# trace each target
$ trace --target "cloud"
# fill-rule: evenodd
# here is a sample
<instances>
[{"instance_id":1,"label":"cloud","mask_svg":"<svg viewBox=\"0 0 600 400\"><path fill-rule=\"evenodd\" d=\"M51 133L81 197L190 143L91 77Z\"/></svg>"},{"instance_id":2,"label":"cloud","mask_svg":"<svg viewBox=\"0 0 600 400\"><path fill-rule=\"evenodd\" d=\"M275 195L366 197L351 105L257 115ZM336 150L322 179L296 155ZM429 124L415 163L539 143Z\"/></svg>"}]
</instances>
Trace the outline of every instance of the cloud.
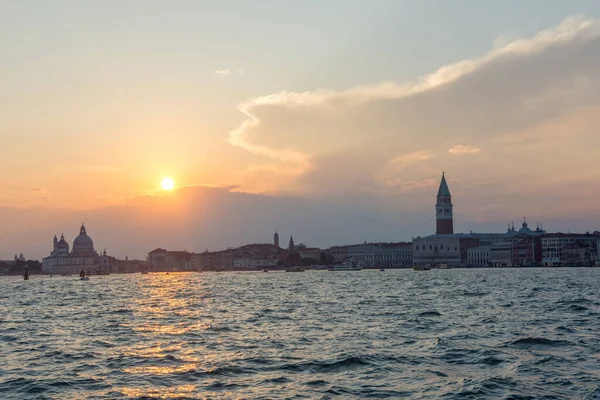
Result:
<instances>
[{"instance_id":1,"label":"cloud","mask_svg":"<svg viewBox=\"0 0 600 400\"><path fill-rule=\"evenodd\" d=\"M422 182L437 180L444 169L449 179L455 179L453 190L458 194L472 182L486 182L472 187L464 201L475 207L484 207L489 195L501 193L512 207L526 207L525 195L534 198L546 192L556 192L566 182L572 183L575 191L586 185L594 186L600 175L595 166L600 140L595 128L600 123L600 24L595 20L572 16L553 29L544 30L529 38L499 40L485 55L443 66L413 82L384 82L337 91L324 88L303 92L283 91L253 98L239 106L248 119L230 133L228 139L231 144L254 154L272 171L290 171L279 175L288 177L274 185L273 192L338 195L341 199L360 193L379 196L402 207L408 200L396 197L407 192L418 192ZM260 184L260 175L240 182L240 190ZM544 199L556 202L556 209L564 210L558 198ZM600 198L600 188L594 191ZM253 167L260 170L260 162Z\"/></svg>"},{"instance_id":2,"label":"cloud","mask_svg":"<svg viewBox=\"0 0 600 400\"><path fill-rule=\"evenodd\" d=\"M448 150L448 152L455 155L470 154L474 154L478 153L482 150L481 149L474 147L462 145L456 145Z\"/></svg>"},{"instance_id":3,"label":"cloud","mask_svg":"<svg viewBox=\"0 0 600 400\"><path fill-rule=\"evenodd\" d=\"M237 75L242 75L246 72L242 69L233 70L229 69L219 69L213 71L213 74L224 77L226 76Z\"/></svg>"},{"instance_id":4,"label":"cloud","mask_svg":"<svg viewBox=\"0 0 600 400\"><path fill-rule=\"evenodd\" d=\"M228 76L232 74L232 71L229 69L221 69L217 70L214 70L213 73L220 76Z\"/></svg>"}]
</instances>

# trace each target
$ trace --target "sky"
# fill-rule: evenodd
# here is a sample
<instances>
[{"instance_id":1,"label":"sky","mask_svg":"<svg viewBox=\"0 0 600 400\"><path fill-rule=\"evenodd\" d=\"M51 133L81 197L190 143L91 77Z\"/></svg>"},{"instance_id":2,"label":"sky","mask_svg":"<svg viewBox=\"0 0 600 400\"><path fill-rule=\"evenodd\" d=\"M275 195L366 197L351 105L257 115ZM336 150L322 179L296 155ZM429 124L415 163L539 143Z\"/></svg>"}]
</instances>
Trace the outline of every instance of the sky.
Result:
<instances>
[{"instance_id":1,"label":"sky","mask_svg":"<svg viewBox=\"0 0 600 400\"><path fill-rule=\"evenodd\" d=\"M50 254L54 233L72 241L84 221L97 247L117 256L142 258L155 247L190 251L215 250L248 243L270 241L276 228L286 243L290 234L298 242L319 246L370 241L398 241L433 233L435 193L443 170L446 174L455 206L456 231L504 231L508 222L543 221L546 229L556 231L589 231L600 228L599 148L600 4L596 1L530 0L526 2L461 0L295 1L89 1L40 1L0 2L0 166L0 260L19 252L34 260ZM159 186L166 175L175 179L176 191L164 192Z\"/></svg>"}]
</instances>

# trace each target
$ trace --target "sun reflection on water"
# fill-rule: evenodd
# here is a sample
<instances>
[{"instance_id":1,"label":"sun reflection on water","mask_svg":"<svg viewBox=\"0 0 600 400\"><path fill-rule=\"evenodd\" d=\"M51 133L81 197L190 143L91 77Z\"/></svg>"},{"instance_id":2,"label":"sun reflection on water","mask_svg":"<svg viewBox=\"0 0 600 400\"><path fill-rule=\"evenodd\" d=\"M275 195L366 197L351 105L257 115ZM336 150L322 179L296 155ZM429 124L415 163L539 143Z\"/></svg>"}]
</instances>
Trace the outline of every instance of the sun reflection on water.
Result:
<instances>
[{"instance_id":1,"label":"sun reflection on water","mask_svg":"<svg viewBox=\"0 0 600 400\"><path fill-rule=\"evenodd\" d=\"M124 357L129 365L122 368L123 373L143 378L161 377L170 381L169 375L175 375L177 379L190 379L183 377L198 371L210 373L218 368L218 364L234 357L233 352L223 351L216 352L202 345L202 335L210 335L213 328L212 319L207 311L214 307L210 289L197 276L183 273L173 274L152 274L140 282L140 294L130 305L133 317L125 326L135 333L138 340L133 344L121 347L120 352L115 357ZM185 384L166 388L145 388L125 387L120 389L122 394L131 398L143 397L158 398L204 398L194 395L195 385ZM176 344L172 342L175 338L179 338Z\"/></svg>"},{"instance_id":2,"label":"sun reflection on water","mask_svg":"<svg viewBox=\"0 0 600 400\"><path fill-rule=\"evenodd\" d=\"M184 396L187 398L194 398L199 399L205 397L194 394L196 389L194 385L189 384L168 388L154 388L150 389L130 388L122 388L120 393L130 398L141 398L145 397L165 399L179 398Z\"/></svg>"},{"instance_id":3,"label":"sun reflection on water","mask_svg":"<svg viewBox=\"0 0 600 400\"><path fill-rule=\"evenodd\" d=\"M144 374L161 375L177 373L191 372L196 370L198 366L195 364L183 364L185 365L171 366L151 366L129 367L124 369L124 372L132 374Z\"/></svg>"}]
</instances>

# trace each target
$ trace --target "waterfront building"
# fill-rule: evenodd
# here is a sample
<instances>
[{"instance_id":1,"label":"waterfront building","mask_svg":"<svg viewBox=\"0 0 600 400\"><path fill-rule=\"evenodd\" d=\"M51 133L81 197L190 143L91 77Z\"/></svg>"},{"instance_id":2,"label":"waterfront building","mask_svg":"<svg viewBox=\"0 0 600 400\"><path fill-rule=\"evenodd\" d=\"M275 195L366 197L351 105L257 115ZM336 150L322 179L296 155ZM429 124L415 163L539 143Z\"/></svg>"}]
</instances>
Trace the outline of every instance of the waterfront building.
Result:
<instances>
[{"instance_id":1,"label":"waterfront building","mask_svg":"<svg viewBox=\"0 0 600 400\"><path fill-rule=\"evenodd\" d=\"M348 246L333 246L323 251L326 255L332 257L335 263L336 262L337 263L345 261L348 257Z\"/></svg>"},{"instance_id":2,"label":"waterfront building","mask_svg":"<svg viewBox=\"0 0 600 400\"><path fill-rule=\"evenodd\" d=\"M482 267L488 267L490 263L490 253L491 245L481 245L475 247L469 248L467 252L467 263L469 266Z\"/></svg>"},{"instance_id":3,"label":"waterfront building","mask_svg":"<svg viewBox=\"0 0 600 400\"><path fill-rule=\"evenodd\" d=\"M512 266L512 261L513 243L510 241L503 242L498 242L490 246L490 257L489 261L491 265L495 267L499 267Z\"/></svg>"},{"instance_id":4,"label":"waterfront building","mask_svg":"<svg viewBox=\"0 0 600 400\"><path fill-rule=\"evenodd\" d=\"M188 271L193 270L193 263L191 257L191 253L184 250L185 251L168 251L165 255L165 266L167 271Z\"/></svg>"},{"instance_id":5,"label":"waterfront building","mask_svg":"<svg viewBox=\"0 0 600 400\"><path fill-rule=\"evenodd\" d=\"M139 260L129 260L126 256L126 260L117 260L117 266L114 272L121 273L135 273L149 270L147 262Z\"/></svg>"},{"instance_id":6,"label":"waterfront building","mask_svg":"<svg viewBox=\"0 0 600 400\"><path fill-rule=\"evenodd\" d=\"M20 271L26 268L26 260L22 253L18 257L15 253L14 260L0 260L0 275L6 275L12 272Z\"/></svg>"},{"instance_id":7,"label":"waterfront building","mask_svg":"<svg viewBox=\"0 0 600 400\"><path fill-rule=\"evenodd\" d=\"M298 249L299 254L302 259L307 259L314 260L315 264L318 264L320 261L322 252L320 248L309 247L305 247L305 248Z\"/></svg>"},{"instance_id":8,"label":"waterfront building","mask_svg":"<svg viewBox=\"0 0 600 400\"><path fill-rule=\"evenodd\" d=\"M166 271L166 256L168 252L166 249L158 248L148 253L147 262L151 271Z\"/></svg>"},{"instance_id":9,"label":"waterfront building","mask_svg":"<svg viewBox=\"0 0 600 400\"><path fill-rule=\"evenodd\" d=\"M479 246L490 246L494 244L507 241L508 233L482 233L470 232L471 235L479 240Z\"/></svg>"},{"instance_id":10,"label":"waterfront building","mask_svg":"<svg viewBox=\"0 0 600 400\"><path fill-rule=\"evenodd\" d=\"M264 258L244 257L234 258L234 268L239 269L255 269L260 268L273 267L277 266L278 259L274 258Z\"/></svg>"},{"instance_id":11,"label":"waterfront building","mask_svg":"<svg viewBox=\"0 0 600 400\"><path fill-rule=\"evenodd\" d=\"M147 262L150 271L189 271L194 269L194 262L192 258L192 253L185 251L170 251L160 248L158 248L148 253Z\"/></svg>"},{"instance_id":12,"label":"waterfront building","mask_svg":"<svg viewBox=\"0 0 600 400\"><path fill-rule=\"evenodd\" d=\"M454 265L462 265L467 263L468 259L468 249L479 246L479 239L469 234L459 233L455 234L435 235L413 238L412 246L413 254L413 263L416 265L437 265L441 264Z\"/></svg>"},{"instance_id":13,"label":"waterfront building","mask_svg":"<svg viewBox=\"0 0 600 400\"><path fill-rule=\"evenodd\" d=\"M206 251L202 253L197 254L193 257L194 261L194 268L200 270L219 270L232 269L234 266L234 249L228 249L226 250L212 252Z\"/></svg>"},{"instance_id":14,"label":"waterfront building","mask_svg":"<svg viewBox=\"0 0 600 400\"><path fill-rule=\"evenodd\" d=\"M397 243L366 243L361 245L351 246L348 249L348 258L350 258L358 265L364 268L402 268L411 267L413 255L412 248L412 243L402 242Z\"/></svg>"},{"instance_id":15,"label":"waterfront building","mask_svg":"<svg viewBox=\"0 0 600 400\"><path fill-rule=\"evenodd\" d=\"M590 264L597 256L598 240L599 236L596 234L575 234L555 233L546 235L541 238L542 258L542 262L544 266L558 266L564 264L570 265L573 264Z\"/></svg>"},{"instance_id":16,"label":"waterfront building","mask_svg":"<svg viewBox=\"0 0 600 400\"><path fill-rule=\"evenodd\" d=\"M79 235L74 239L71 252L69 249L69 245L62 234L59 241L55 234L53 241L53 249L49 257L42 258L42 272L46 273L65 274L74 274L79 273L82 269L89 273L109 273L117 266L117 259L107 255L105 250L101 255L96 252L92 238L88 235L84 224L82 224Z\"/></svg>"},{"instance_id":17,"label":"waterfront building","mask_svg":"<svg viewBox=\"0 0 600 400\"><path fill-rule=\"evenodd\" d=\"M480 246L490 246L490 251L494 246L494 261L488 260L488 264L495 264L505 266L513 265L518 266L531 266L541 263L541 237L546 234L539 222L535 230L530 229L525 217L520 229L516 230L513 223L509 224L507 231L504 233L470 233L479 239ZM510 243L512 255L509 262L506 252L506 243Z\"/></svg>"},{"instance_id":18,"label":"waterfront building","mask_svg":"<svg viewBox=\"0 0 600 400\"><path fill-rule=\"evenodd\" d=\"M532 266L539 265L542 260L542 255L541 236L528 234L520 234L512 237L512 265L517 266Z\"/></svg>"},{"instance_id":19,"label":"waterfront building","mask_svg":"<svg viewBox=\"0 0 600 400\"><path fill-rule=\"evenodd\" d=\"M233 265L235 269L244 268L251 268L270 267L277 266L279 260L278 258L279 254L282 250L273 244L249 244L234 250L234 256Z\"/></svg>"}]
</instances>

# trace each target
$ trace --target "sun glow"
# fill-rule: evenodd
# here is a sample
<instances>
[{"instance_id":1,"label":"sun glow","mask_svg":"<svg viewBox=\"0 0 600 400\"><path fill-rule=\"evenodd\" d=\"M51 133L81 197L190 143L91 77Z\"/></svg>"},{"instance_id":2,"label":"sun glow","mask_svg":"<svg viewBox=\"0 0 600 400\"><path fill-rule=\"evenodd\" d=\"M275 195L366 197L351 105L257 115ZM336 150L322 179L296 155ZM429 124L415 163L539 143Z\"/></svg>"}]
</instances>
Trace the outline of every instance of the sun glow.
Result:
<instances>
[{"instance_id":1,"label":"sun glow","mask_svg":"<svg viewBox=\"0 0 600 400\"><path fill-rule=\"evenodd\" d=\"M161 185L162 189L166 191L170 191L174 189L175 185L173 179L169 177L165 177L162 181Z\"/></svg>"}]
</instances>

